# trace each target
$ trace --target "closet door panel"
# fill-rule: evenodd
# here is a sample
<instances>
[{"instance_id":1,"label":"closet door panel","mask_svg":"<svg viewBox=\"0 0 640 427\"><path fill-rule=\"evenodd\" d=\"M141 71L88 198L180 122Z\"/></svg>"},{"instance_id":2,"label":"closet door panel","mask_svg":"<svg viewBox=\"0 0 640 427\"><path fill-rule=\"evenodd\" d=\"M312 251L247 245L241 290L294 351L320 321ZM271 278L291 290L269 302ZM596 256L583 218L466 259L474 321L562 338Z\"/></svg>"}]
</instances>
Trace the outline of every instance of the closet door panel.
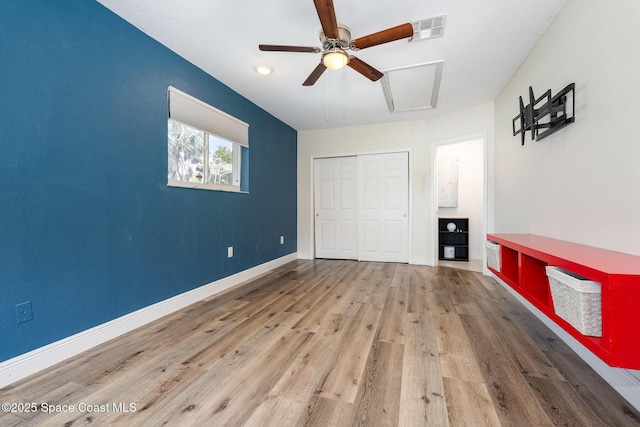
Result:
<instances>
[{"instance_id":1,"label":"closet door panel","mask_svg":"<svg viewBox=\"0 0 640 427\"><path fill-rule=\"evenodd\" d=\"M358 207L358 231L360 235L358 257L362 261L408 262L409 255L408 246L408 153L397 153L366 155L358 156L358 186L359 190Z\"/></svg>"},{"instance_id":2,"label":"closet door panel","mask_svg":"<svg viewBox=\"0 0 640 427\"><path fill-rule=\"evenodd\" d=\"M357 259L358 255L357 214L357 171L356 156L319 159L314 159L314 206L315 246L317 258L347 259Z\"/></svg>"}]
</instances>

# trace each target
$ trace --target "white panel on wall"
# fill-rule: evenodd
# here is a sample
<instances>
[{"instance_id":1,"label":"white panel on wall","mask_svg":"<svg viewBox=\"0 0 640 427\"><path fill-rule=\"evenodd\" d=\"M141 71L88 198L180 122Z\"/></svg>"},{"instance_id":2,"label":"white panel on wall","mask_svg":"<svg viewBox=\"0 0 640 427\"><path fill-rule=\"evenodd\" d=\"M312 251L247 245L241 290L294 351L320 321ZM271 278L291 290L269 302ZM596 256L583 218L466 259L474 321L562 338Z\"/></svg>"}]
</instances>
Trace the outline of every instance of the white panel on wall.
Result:
<instances>
[{"instance_id":1,"label":"white panel on wall","mask_svg":"<svg viewBox=\"0 0 640 427\"><path fill-rule=\"evenodd\" d=\"M438 160L438 207L458 207L458 159L454 158L443 158Z\"/></svg>"}]
</instances>

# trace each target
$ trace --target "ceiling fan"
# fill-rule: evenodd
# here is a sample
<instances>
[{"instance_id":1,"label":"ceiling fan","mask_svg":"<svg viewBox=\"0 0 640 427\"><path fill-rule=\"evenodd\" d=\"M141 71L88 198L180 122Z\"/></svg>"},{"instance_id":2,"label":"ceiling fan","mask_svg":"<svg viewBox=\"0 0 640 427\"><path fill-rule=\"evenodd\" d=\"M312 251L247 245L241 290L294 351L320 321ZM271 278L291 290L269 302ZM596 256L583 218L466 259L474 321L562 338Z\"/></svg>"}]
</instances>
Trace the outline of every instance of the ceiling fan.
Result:
<instances>
[{"instance_id":1,"label":"ceiling fan","mask_svg":"<svg viewBox=\"0 0 640 427\"><path fill-rule=\"evenodd\" d=\"M313 47L259 44L260 51L274 51L312 53L322 53L322 58L319 64L304 82L302 86L312 86L319 78L327 68L335 70L348 66L372 81L376 81L382 77L383 73L356 57L347 54L345 50L358 50L410 37L414 34L412 23L404 24L352 40L349 28L337 23L335 12L332 0L313 0L323 29L320 36L323 48Z\"/></svg>"}]
</instances>

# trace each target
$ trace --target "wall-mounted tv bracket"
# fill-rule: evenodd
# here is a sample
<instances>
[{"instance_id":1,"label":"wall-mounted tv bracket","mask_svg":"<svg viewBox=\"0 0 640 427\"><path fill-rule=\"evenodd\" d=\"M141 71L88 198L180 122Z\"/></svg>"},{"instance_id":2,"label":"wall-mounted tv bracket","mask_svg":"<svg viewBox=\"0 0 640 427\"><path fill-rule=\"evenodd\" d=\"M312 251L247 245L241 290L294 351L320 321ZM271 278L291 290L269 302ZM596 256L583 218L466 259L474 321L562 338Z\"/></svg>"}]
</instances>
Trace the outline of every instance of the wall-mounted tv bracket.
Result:
<instances>
[{"instance_id":1,"label":"wall-mounted tv bracket","mask_svg":"<svg viewBox=\"0 0 640 427\"><path fill-rule=\"evenodd\" d=\"M531 131L531 140L536 140L538 141L575 122L575 83L571 83L552 97L550 89L539 98L535 98L532 87L529 87L529 91L530 103L525 106L523 102L523 98L519 96L520 114L512 120L513 136L521 134L521 142L524 146L526 131ZM516 122L520 121L520 127L516 131ZM566 111L569 104L571 112Z\"/></svg>"}]
</instances>

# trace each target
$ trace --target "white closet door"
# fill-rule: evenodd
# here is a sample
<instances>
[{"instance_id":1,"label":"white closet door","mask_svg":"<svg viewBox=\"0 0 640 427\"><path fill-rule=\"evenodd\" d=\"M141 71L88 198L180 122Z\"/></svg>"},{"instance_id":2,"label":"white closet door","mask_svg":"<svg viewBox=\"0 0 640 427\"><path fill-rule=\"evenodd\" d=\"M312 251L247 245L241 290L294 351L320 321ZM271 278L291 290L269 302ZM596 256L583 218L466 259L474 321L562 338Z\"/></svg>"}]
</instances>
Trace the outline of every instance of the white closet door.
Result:
<instances>
[{"instance_id":1,"label":"white closet door","mask_svg":"<svg viewBox=\"0 0 640 427\"><path fill-rule=\"evenodd\" d=\"M315 241L317 258L351 259L358 259L357 228L357 204L356 187L357 183L356 170L356 157L341 157L337 158L314 159Z\"/></svg>"},{"instance_id":2,"label":"white closet door","mask_svg":"<svg viewBox=\"0 0 640 427\"><path fill-rule=\"evenodd\" d=\"M359 236L358 253L358 259L365 261L404 262L409 261L408 243L408 153L399 153L379 154L358 156L357 162L358 174L358 232Z\"/></svg>"}]
</instances>

